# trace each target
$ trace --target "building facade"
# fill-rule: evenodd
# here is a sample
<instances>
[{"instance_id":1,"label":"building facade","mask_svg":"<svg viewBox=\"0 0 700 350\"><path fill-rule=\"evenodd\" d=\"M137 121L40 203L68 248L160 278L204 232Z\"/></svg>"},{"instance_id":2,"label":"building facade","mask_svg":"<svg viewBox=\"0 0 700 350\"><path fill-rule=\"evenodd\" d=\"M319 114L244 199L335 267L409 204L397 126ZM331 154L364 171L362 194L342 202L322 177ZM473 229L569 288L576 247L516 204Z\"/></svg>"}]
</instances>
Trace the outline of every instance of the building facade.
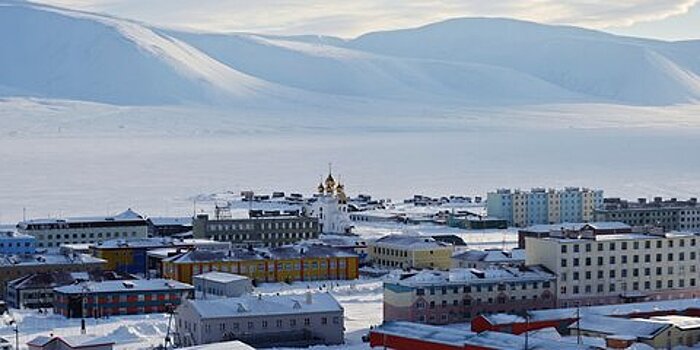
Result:
<instances>
[{"instance_id":1,"label":"building facade","mask_svg":"<svg viewBox=\"0 0 700 350\"><path fill-rule=\"evenodd\" d=\"M527 191L504 189L500 189L494 192L489 192L487 198L487 208L488 216L504 219L512 226L522 227L539 224L552 224L568 222L585 222L594 220L595 210L603 207L603 191L574 187L568 187L562 190L537 188Z\"/></svg>"},{"instance_id":2,"label":"building facade","mask_svg":"<svg viewBox=\"0 0 700 350\"><path fill-rule=\"evenodd\" d=\"M5 295L6 282L37 273L49 273L57 271L70 272L98 272L103 271L106 264L105 260L97 258L84 254L35 254L31 255L8 255L0 256L0 295Z\"/></svg>"},{"instance_id":3,"label":"building facade","mask_svg":"<svg viewBox=\"0 0 700 350\"><path fill-rule=\"evenodd\" d=\"M424 268L443 269L448 269L452 266L451 258L455 247L450 244L440 242L431 237L419 236L395 235L389 235L368 243L370 261L377 267L393 269L404 269L413 268L420 269Z\"/></svg>"},{"instance_id":4,"label":"building facade","mask_svg":"<svg viewBox=\"0 0 700 350\"><path fill-rule=\"evenodd\" d=\"M216 271L237 274L249 277L254 283L265 282L281 282L327 280L350 280L358 278L359 259L357 255L342 250L320 245L311 245L307 246L289 246L274 248L241 249L237 248L221 251L206 251L196 250L168 258L163 260L163 276L186 283L192 283L193 276L212 271Z\"/></svg>"},{"instance_id":5,"label":"building facade","mask_svg":"<svg viewBox=\"0 0 700 350\"><path fill-rule=\"evenodd\" d=\"M518 230L518 248L522 249L526 248L525 237L538 237L536 238L548 237L551 235L561 235L563 234L590 237L598 235L613 234L627 234L633 232L633 228L627 224L620 222L590 222L588 223L572 223L550 224L529 226Z\"/></svg>"},{"instance_id":6,"label":"building facade","mask_svg":"<svg viewBox=\"0 0 700 350\"><path fill-rule=\"evenodd\" d=\"M632 226L655 226L663 228L666 231L696 231L700 230L700 208L695 197L685 201L680 201L675 198L665 200L661 197L655 197L652 201L648 201L644 198L640 198L635 202L614 198L605 199L604 206L595 212L596 220L603 221L618 221L623 222Z\"/></svg>"},{"instance_id":7,"label":"building facade","mask_svg":"<svg viewBox=\"0 0 700 350\"><path fill-rule=\"evenodd\" d=\"M286 215L273 217L265 216L255 218L239 219L210 219L207 214L198 214L193 221L193 233L195 238L210 239L229 242L235 247L245 248L250 247L275 247L298 242L302 240L318 238L320 230L319 222L317 218L306 217L301 215L291 216Z\"/></svg>"},{"instance_id":8,"label":"building facade","mask_svg":"<svg viewBox=\"0 0 700 350\"><path fill-rule=\"evenodd\" d=\"M319 184L318 189L318 194L311 199L305 206L305 211L308 216L316 218L319 220L320 231L325 234L349 234L354 226L348 214L348 199L345 193L344 186L333 178L330 172L324 183Z\"/></svg>"},{"instance_id":9,"label":"building facade","mask_svg":"<svg viewBox=\"0 0 700 350\"><path fill-rule=\"evenodd\" d=\"M170 248L186 250L196 249L208 249L213 250L226 249L231 245L227 242L219 242L201 239L176 239L165 237L157 238L122 239L99 242L90 246L93 256L107 260L106 270L115 271L121 273L142 274L146 275L149 271L148 257L148 252L152 250Z\"/></svg>"},{"instance_id":10,"label":"building facade","mask_svg":"<svg viewBox=\"0 0 700 350\"><path fill-rule=\"evenodd\" d=\"M248 296L236 298L201 300L188 300L177 309L176 318L177 335L183 345L188 346L234 340L240 340L256 348L277 347L307 347L317 345L338 345L344 343L344 309L329 293L308 294L304 296L277 295L273 296Z\"/></svg>"},{"instance_id":11,"label":"building facade","mask_svg":"<svg viewBox=\"0 0 700 350\"><path fill-rule=\"evenodd\" d=\"M543 265L558 276L557 300L560 306L591 305L614 304L648 300L694 298L700 296L700 289L698 285L698 237L693 234L669 233L667 234L637 234L599 235L587 238L565 237L526 238L526 264L536 264Z\"/></svg>"},{"instance_id":12,"label":"building facade","mask_svg":"<svg viewBox=\"0 0 700 350\"><path fill-rule=\"evenodd\" d=\"M438 271L422 271L413 276L384 284L384 321L407 321L432 324L445 324L469 321L478 314L501 312L505 310L516 313L528 310L556 307L556 276L537 266L525 268L503 268L482 270L470 269L453 269L448 272Z\"/></svg>"},{"instance_id":13,"label":"building facade","mask_svg":"<svg viewBox=\"0 0 700 350\"><path fill-rule=\"evenodd\" d=\"M87 244L111 239L144 238L148 236L148 223L142 215L129 209L117 215L108 217L79 217L60 219L35 219L21 222L17 224L17 229L20 233L34 236L37 241L37 247L44 248L57 248L64 244Z\"/></svg>"},{"instance_id":14,"label":"building facade","mask_svg":"<svg viewBox=\"0 0 700 350\"><path fill-rule=\"evenodd\" d=\"M147 220L149 227L149 236L154 237L167 237L184 234L192 231L192 217L149 217Z\"/></svg>"},{"instance_id":15,"label":"building facade","mask_svg":"<svg viewBox=\"0 0 700 350\"><path fill-rule=\"evenodd\" d=\"M223 272L212 271L192 277L197 297L205 299L208 297L239 297L252 292L253 288L251 281L249 277Z\"/></svg>"},{"instance_id":16,"label":"building facade","mask_svg":"<svg viewBox=\"0 0 700 350\"><path fill-rule=\"evenodd\" d=\"M53 271L55 272L38 273L21 277L12 281L8 281L6 285L5 300L8 306L17 309L52 308L54 299L53 294L54 288L75 283L81 281L86 281L90 279L88 273L71 273L60 271Z\"/></svg>"},{"instance_id":17,"label":"building facade","mask_svg":"<svg viewBox=\"0 0 700 350\"><path fill-rule=\"evenodd\" d=\"M6 231L0 230L0 254L35 254L37 242L35 237L30 235L22 234L15 231Z\"/></svg>"},{"instance_id":18,"label":"building facade","mask_svg":"<svg viewBox=\"0 0 700 350\"><path fill-rule=\"evenodd\" d=\"M183 300L192 296L194 287L190 285L175 281L162 279L152 279L148 280L136 280L89 282L54 288L54 312L68 318L97 317L120 315L127 315L151 313L163 313L179 305Z\"/></svg>"}]
</instances>

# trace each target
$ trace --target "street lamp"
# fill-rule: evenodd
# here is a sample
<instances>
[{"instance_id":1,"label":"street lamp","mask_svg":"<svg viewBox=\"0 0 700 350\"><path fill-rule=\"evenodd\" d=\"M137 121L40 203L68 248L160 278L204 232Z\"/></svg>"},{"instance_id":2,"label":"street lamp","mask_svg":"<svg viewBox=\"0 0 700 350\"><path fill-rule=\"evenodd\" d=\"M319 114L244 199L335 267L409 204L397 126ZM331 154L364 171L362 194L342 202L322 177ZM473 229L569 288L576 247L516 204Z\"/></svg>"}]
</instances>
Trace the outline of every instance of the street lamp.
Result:
<instances>
[{"instance_id":1,"label":"street lamp","mask_svg":"<svg viewBox=\"0 0 700 350\"><path fill-rule=\"evenodd\" d=\"M19 336L18 323L13 317L7 324L10 326L14 326L14 328L13 330L15 334L15 350L19 350Z\"/></svg>"}]
</instances>

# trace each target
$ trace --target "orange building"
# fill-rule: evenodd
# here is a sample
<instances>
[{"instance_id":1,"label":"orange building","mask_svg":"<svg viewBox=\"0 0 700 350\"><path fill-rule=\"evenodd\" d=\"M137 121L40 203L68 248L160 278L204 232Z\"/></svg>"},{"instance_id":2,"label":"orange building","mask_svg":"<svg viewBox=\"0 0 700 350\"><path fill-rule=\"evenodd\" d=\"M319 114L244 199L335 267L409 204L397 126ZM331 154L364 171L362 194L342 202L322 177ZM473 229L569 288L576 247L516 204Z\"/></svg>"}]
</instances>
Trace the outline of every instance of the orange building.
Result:
<instances>
[{"instance_id":1,"label":"orange building","mask_svg":"<svg viewBox=\"0 0 700 350\"><path fill-rule=\"evenodd\" d=\"M357 255L331 247L319 245L310 245L306 246L289 246L273 248L239 249L212 251L195 250L171 257L163 260L163 277L172 279L185 283L192 283L192 277L199 274L214 271L233 273L249 277L255 282L282 282L324 280L350 280L358 278L359 259Z\"/></svg>"}]
</instances>

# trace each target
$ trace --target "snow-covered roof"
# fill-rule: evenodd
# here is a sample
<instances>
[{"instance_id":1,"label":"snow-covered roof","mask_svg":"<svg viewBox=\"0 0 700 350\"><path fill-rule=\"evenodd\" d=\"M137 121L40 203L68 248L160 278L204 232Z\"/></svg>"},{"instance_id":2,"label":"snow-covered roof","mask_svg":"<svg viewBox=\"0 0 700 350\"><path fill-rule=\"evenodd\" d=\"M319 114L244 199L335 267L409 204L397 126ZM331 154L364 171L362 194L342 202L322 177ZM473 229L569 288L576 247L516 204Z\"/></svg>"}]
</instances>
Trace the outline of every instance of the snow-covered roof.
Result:
<instances>
[{"instance_id":1,"label":"snow-covered roof","mask_svg":"<svg viewBox=\"0 0 700 350\"><path fill-rule=\"evenodd\" d=\"M0 255L0 266L17 266L40 265L58 265L91 264L103 264L107 261L85 254L22 254L20 255Z\"/></svg>"},{"instance_id":2,"label":"snow-covered roof","mask_svg":"<svg viewBox=\"0 0 700 350\"><path fill-rule=\"evenodd\" d=\"M644 339L652 339L672 325L668 323L639 319L630 319L606 316L590 315L586 315L581 317L579 321L569 326L569 329L579 329L583 331L593 332L610 335L626 335Z\"/></svg>"},{"instance_id":3,"label":"snow-covered roof","mask_svg":"<svg viewBox=\"0 0 700 350\"><path fill-rule=\"evenodd\" d=\"M203 319L244 317L255 316L296 314L326 312L342 312L343 308L331 294L327 293L313 293L310 298L310 303L307 302L309 295L272 295L260 296L246 295L234 298L211 299L203 300L187 300L185 304L191 306Z\"/></svg>"},{"instance_id":4,"label":"snow-covered roof","mask_svg":"<svg viewBox=\"0 0 700 350\"><path fill-rule=\"evenodd\" d=\"M27 220L19 223L21 224L45 224L68 223L78 223L101 222L119 222L142 221L145 223L145 218L141 215L129 208L123 212L122 212L113 216L78 217L56 218L44 218Z\"/></svg>"},{"instance_id":5,"label":"snow-covered roof","mask_svg":"<svg viewBox=\"0 0 700 350\"><path fill-rule=\"evenodd\" d=\"M429 285L452 285L498 283L501 282L505 283L519 281L548 281L556 279L553 274L538 266L530 266L526 267L496 267L482 270L474 269L466 269L454 268L448 271L442 271L422 270L414 275L395 282L400 285L412 287L419 287Z\"/></svg>"},{"instance_id":6,"label":"snow-covered roof","mask_svg":"<svg viewBox=\"0 0 700 350\"><path fill-rule=\"evenodd\" d=\"M377 239L373 245L394 247L399 246L406 248L419 249L442 248L452 247L451 245L443 242L438 241L431 237L406 235L390 235Z\"/></svg>"},{"instance_id":7,"label":"snow-covered roof","mask_svg":"<svg viewBox=\"0 0 700 350\"><path fill-rule=\"evenodd\" d=\"M168 225L175 226L179 225L186 226L192 226L192 217L148 217L148 221L150 221L153 225L158 226L163 226Z\"/></svg>"},{"instance_id":8,"label":"snow-covered roof","mask_svg":"<svg viewBox=\"0 0 700 350\"><path fill-rule=\"evenodd\" d=\"M630 225L620 222L613 222L601 222L579 223L542 224L534 225L522 229L521 231L543 233L548 233L552 231L566 230L569 231L580 231L587 227L589 227L595 230L627 230L632 229Z\"/></svg>"},{"instance_id":9,"label":"snow-covered roof","mask_svg":"<svg viewBox=\"0 0 700 350\"><path fill-rule=\"evenodd\" d=\"M650 320L662 322L671 324L682 330L700 329L700 317L696 317L676 315L668 315L666 316L655 316L650 318Z\"/></svg>"},{"instance_id":10,"label":"snow-covered roof","mask_svg":"<svg viewBox=\"0 0 700 350\"><path fill-rule=\"evenodd\" d=\"M87 347L91 346L108 345L112 345L115 343L112 341L108 341L101 337L97 337L92 335L76 335L72 336L38 336L27 343L29 345L43 347L50 343L54 341L60 341L66 344L72 348Z\"/></svg>"},{"instance_id":11,"label":"snow-covered roof","mask_svg":"<svg viewBox=\"0 0 700 350\"><path fill-rule=\"evenodd\" d=\"M177 349L179 350L253 350L256 349L240 341L231 341L227 342L214 343L182 348Z\"/></svg>"},{"instance_id":12,"label":"snow-covered roof","mask_svg":"<svg viewBox=\"0 0 700 350\"><path fill-rule=\"evenodd\" d=\"M123 280L82 283L59 287L54 289L57 292L67 294L96 293L109 293L124 292L147 291L176 290L193 290L193 286L178 281L163 279L152 279L148 280Z\"/></svg>"},{"instance_id":13,"label":"snow-covered roof","mask_svg":"<svg viewBox=\"0 0 700 350\"><path fill-rule=\"evenodd\" d=\"M456 346L461 346L469 339L477 335L476 333L447 327L442 327L410 322L398 321L386 322L372 330L372 332L403 337Z\"/></svg>"},{"instance_id":14,"label":"snow-covered roof","mask_svg":"<svg viewBox=\"0 0 700 350\"><path fill-rule=\"evenodd\" d=\"M192 277L195 279L201 279L221 283L227 283L244 280L249 280L249 278L245 276L235 274L213 271L201 274Z\"/></svg>"},{"instance_id":15,"label":"snow-covered roof","mask_svg":"<svg viewBox=\"0 0 700 350\"><path fill-rule=\"evenodd\" d=\"M470 250L454 255L453 258L464 261L480 262L505 263L523 261L525 260L524 250L520 249L515 249L510 252L499 250Z\"/></svg>"},{"instance_id":16,"label":"snow-covered roof","mask_svg":"<svg viewBox=\"0 0 700 350\"><path fill-rule=\"evenodd\" d=\"M507 333L493 332L483 332L478 334L473 332L447 327L435 326L417 323L400 321L394 321L392 322L386 322L372 330L371 332L418 340L433 343L443 344L455 347L468 347L468 345L479 346L490 349L508 350L524 348L526 337ZM528 342L528 349L550 350L554 349L595 349L589 346L549 339L529 337Z\"/></svg>"},{"instance_id":17,"label":"snow-covered roof","mask_svg":"<svg viewBox=\"0 0 700 350\"><path fill-rule=\"evenodd\" d=\"M211 240L201 239L175 239L167 237L162 237L160 238L145 238L123 239L114 239L101 242L92 245L92 247L103 249L141 248L155 248L178 247L218 246L221 248L225 248L229 246L229 242L219 242Z\"/></svg>"}]
</instances>

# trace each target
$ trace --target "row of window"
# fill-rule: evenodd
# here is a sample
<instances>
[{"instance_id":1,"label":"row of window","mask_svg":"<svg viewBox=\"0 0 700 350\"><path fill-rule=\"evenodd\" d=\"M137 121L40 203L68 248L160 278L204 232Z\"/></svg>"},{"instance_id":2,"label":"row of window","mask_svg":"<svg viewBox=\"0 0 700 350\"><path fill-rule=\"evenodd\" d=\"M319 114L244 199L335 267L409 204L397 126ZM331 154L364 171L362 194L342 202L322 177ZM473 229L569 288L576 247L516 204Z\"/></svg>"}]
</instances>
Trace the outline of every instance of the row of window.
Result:
<instances>
[{"instance_id":1,"label":"row of window","mask_svg":"<svg viewBox=\"0 0 700 350\"><path fill-rule=\"evenodd\" d=\"M305 221L297 222L299 221L288 222L284 221L282 222L268 222L258 223L261 230L284 229L304 229L311 228L314 226L312 221ZM254 223L239 223L237 224L209 224L208 227L209 231L224 231L247 230L254 230L255 226Z\"/></svg>"},{"instance_id":2,"label":"row of window","mask_svg":"<svg viewBox=\"0 0 700 350\"><path fill-rule=\"evenodd\" d=\"M634 241L632 242L608 242L607 245L609 251L615 251L619 245L620 250L627 250L630 248L636 250L643 246L640 241ZM582 245L586 253L592 251L592 243L587 243L585 244L565 244L561 245L561 253L564 254L568 253L570 245L573 253L580 253ZM670 248L674 248L675 240L669 239L667 240L656 240L654 246L657 250L663 248L663 242L666 241L666 247ZM690 247L696 247L696 238L691 238L689 239L678 239L678 247L686 247L686 241ZM644 240L643 249L652 249L652 240ZM605 243L597 243L597 251L605 251Z\"/></svg>"},{"instance_id":3,"label":"row of window","mask_svg":"<svg viewBox=\"0 0 700 350\"><path fill-rule=\"evenodd\" d=\"M672 280L667 280L665 286L662 280L657 280L654 285L656 290L663 289L694 287L696 286L696 278L692 278L688 280L688 286L685 279L679 279L677 284ZM642 285L641 283L636 281L631 283L631 291L650 290L652 289L652 281L644 281ZM620 288L616 291L617 284L613 283L608 284L608 292L612 293L628 291L628 285L625 281L619 284ZM596 293L605 293L605 284L596 284ZM593 293L591 285L583 285L583 293L588 294ZM571 290L572 294L581 294L581 289L579 285L574 285ZM560 286L560 294L567 294L567 286Z\"/></svg>"},{"instance_id":4,"label":"row of window","mask_svg":"<svg viewBox=\"0 0 700 350\"><path fill-rule=\"evenodd\" d=\"M643 269L635 268L630 270L624 269L619 270L621 278L626 278L630 275L627 271L631 271L631 277L639 277L641 272L643 272L643 276L652 276L652 269L648 267ZM666 269L666 276L672 276L675 272L674 266L668 266ZM617 269L612 269L608 271L608 278L617 278ZM664 269L658 265L655 269L655 275L660 276L664 275ZM572 281L579 281L581 273L578 271L572 272ZM592 271L584 271L584 277L587 281L592 279ZM563 272L559 275L562 282L566 282L568 278L568 273ZM605 278L604 270L598 270L596 278L601 279ZM689 273L696 273L697 269L696 265L689 265ZM687 273L684 265L681 266L679 266L678 272L681 274Z\"/></svg>"},{"instance_id":5,"label":"row of window","mask_svg":"<svg viewBox=\"0 0 700 350\"><path fill-rule=\"evenodd\" d=\"M79 239L78 238L82 239L91 238L89 239L100 238L106 238L133 237L137 237L137 231L132 231L131 233L125 232L114 232L113 234L110 232L101 233L103 232L93 233L83 233L79 234L75 233L71 234L56 234L55 236L51 234L45 235L36 235L37 239L44 242L44 236L48 241L55 240Z\"/></svg>"},{"instance_id":6,"label":"row of window","mask_svg":"<svg viewBox=\"0 0 700 350\"><path fill-rule=\"evenodd\" d=\"M446 300L442 300L439 306L442 308L447 308L448 306L457 307L461 305L464 306L469 306L473 304L480 304L484 303L491 304L495 303L500 304L504 304L509 301L513 302L519 300L524 301L528 300L528 296L521 296L519 299L515 296L505 297L507 296L499 296L495 298L491 297L484 299L480 298L470 299L462 299L460 304L460 300L454 299L451 304ZM427 302L420 300L415 303L415 308L420 310L425 308L434 309L438 306L435 301ZM529 299L534 300L540 299L538 294L532 294ZM551 299L551 294L545 294L541 297L544 299Z\"/></svg>"},{"instance_id":7,"label":"row of window","mask_svg":"<svg viewBox=\"0 0 700 350\"><path fill-rule=\"evenodd\" d=\"M459 294L461 289L461 293L471 293L472 291L479 292L485 291L492 292L495 290L501 291L510 290L527 290L528 288L535 289L539 289L541 285L543 289L550 288L551 284L548 280L543 282L525 282L515 283L515 282L484 285L479 285L473 286L469 285L465 286L453 286L449 287L445 286L441 287L415 288L416 295L426 295L426 291L430 295L437 295L435 294L446 295L449 291L453 294Z\"/></svg>"},{"instance_id":8,"label":"row of window","mask_svg":"<svg viewBox=\"0 0 700 350\"><path fill-rule=\"evenodd\" d=\"M697 253L693 251L686 254L686 252L671 253L667 253L665 257L665 261L668 262L678 261L686 261L686 257L690 260L697 260ZM623 255L618 257L620 258L619 263L623 264L634 263L640 263L640 255L632 255L630 260L628 255ZM664 254L660 253L656 253L654 257L654 262L664 262ZM571 260L573 268L581 265L581 258L573 258ZM618 263L617 256L609 256L607 263L611 265ZM570 259L563 258L560 262L561 268L566 268L569 264ZM599 256L596 261L598 266L605 265L605 257ZM644 263L648 263L652 262L652 254L644 254ZM585 266L592 266L592 257L587 257L583 259Z\"/></svg>"},{"instance_id":9,"label":"row of window","mask_svg":"<svg viewBox=\"0 0 700 350\"><path fill-rule=\"evenodd\" d=\"M244 330L251 331L257 329L266 329L271 328L273 324L275 328L279 329L284 328L285 320L281 319L273 320L266 320L242 322L233 322L229 325L225 322L218 323L218 331L221 332L233 331L234 332ZM290 328L294 328L300 325L307 326L316 326L311 318L306 317L302 319L290 319L286 322ZM179 318L178 323L179 327L188 331L197 332L197 322L190 323ZM330 321L333 324L340 324L340 317L335 316L330 319L327 317L320 317L318 321L318 325L327 325ZM212 333L212 324L205 324L203 328L205 333Z\"/></svg>"}]
</instances>

